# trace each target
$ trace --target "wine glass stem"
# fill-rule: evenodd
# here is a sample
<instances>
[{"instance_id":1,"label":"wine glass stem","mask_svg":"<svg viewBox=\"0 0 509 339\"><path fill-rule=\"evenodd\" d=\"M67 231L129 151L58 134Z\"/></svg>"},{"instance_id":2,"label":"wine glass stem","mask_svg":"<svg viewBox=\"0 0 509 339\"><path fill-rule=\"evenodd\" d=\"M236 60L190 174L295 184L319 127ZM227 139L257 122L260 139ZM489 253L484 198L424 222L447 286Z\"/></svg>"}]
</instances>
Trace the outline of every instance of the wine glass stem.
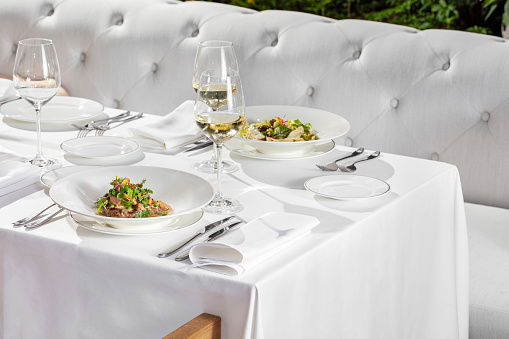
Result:
<instances>
[{"instance_id":1,"label":"wine glass stem","mask_svg":"<svg viewBox=\"0 0 509 339\"><path fill-rule=\"evenodd\" d=\"M215 194L214 201L223 201L224 199L223 194L222 196L221 180L222 168L221 164L222 152L222 144L214 144L215 150L216 150L217 164L217 168L216 172L217 176L217 189Z\"/></svg>"},{"instance_id":2,"label":"wine glass stem","mask_svg":"<svg viewBox=\"0 0 509 339\"><path fill-rule=\"evenodd\" d=\"M35 105L36 119L37 141L37 150L36 157L44 159L44 157L42 153L41 132L41 107L40 103Z\"/></svg>"}]
</instances>

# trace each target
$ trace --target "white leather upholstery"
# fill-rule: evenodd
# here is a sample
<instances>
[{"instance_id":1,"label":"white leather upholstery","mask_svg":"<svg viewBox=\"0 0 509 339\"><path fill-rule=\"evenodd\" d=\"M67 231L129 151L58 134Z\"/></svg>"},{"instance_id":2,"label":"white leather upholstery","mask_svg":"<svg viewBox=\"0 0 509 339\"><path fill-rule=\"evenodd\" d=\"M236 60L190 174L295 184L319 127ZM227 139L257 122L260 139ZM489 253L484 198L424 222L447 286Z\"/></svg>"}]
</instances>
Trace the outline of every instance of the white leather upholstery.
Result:
<instances>
[{"instance_id":1,"label":"white leather upholstery","mask_svg":"<svg viewBox=\"0 0 509 339\"><path fill-rule=\"evenodd\" d=\"M17 40L30 37L46 37L55 40L63 77L63 85L71 95L90 98L109 106L163 115L194 95L190 83L197 42L212 39L229 40L234 42L248 105L275 104L310 106L340 114L350 121L352 129L339 143L448 162L457 165L461 176L465 200L474 203L509 208L509 43L501 38L455 31L437 30L418 31L412 28L381 23L353 20L338 21L308 14L280 11L257 12L243 8L208 2L163 0L1 0L0 5L0 74L12 75ZM472 230L472 253L471 276L473 308L471 338L495 338L506 330L509 307L498 302L509 295L509 277L505 266L495 280L483 276L485 263L497 262L507 254L509 245L498 237L501 230L506 233L509 223L507 215L483 206L477 206L474 214L469 215L469 226ZM496 274L497 266L491 266L489 274ZM498 243L499 249L487 250Z\"/></svg>"}]
</instances>

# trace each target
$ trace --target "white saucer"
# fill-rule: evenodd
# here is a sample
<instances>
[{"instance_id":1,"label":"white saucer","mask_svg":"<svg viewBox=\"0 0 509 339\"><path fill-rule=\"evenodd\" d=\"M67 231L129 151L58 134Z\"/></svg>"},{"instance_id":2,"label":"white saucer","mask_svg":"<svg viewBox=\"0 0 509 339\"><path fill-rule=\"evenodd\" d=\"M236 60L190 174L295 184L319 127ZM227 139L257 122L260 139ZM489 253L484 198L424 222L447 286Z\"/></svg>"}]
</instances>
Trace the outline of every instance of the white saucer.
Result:
<instances>
[{"instance_id":1,"label":"white saucer","mask_svg":"<svg viewBox=\"0 0 509 339\"><path fill-rule=\"evenodd\" d=\"M225 143L225 146L229 149L231 153L237 154L243 156L259 159L270 160L292 160L310 158L323 155L333 150L335 146L335 142L332 140L327 141L321 144L316 145L312 146L311 150L303 153L291 154L287 155L281 154L268 154L259 152L256 148L250 146L246 143L241 140L237 139L232 139Z\"/></svg>"},{"instance_id":2,"label":"white saucer","mask_svg":"<svg viewBox=\"0 0 509 339\"><path fill-rule=\"evenodd\" d=\"M390 186L385 182L375 178L364 176L348 174L337 174L317 177L307 180L304 185L306 189L318 195L329 198L336 199L355 199L376 197L386 193L390 190Z\"/></svg>"},{"instance_id":3,"label":"white saucer","mask_svg":"<svg viewBox=\"0 0 509 339\"><path fill-rule=\"evenodd\" d=\"M86 158L107 158L123 156L133 153L139 149L139 145L135 142L131 140L119 137L109 136L94 136L92 137L87 137L71 139L63 142L60 146L66 153L76 156Z\"/></svg>"},{"instance_id":4,"label":"white saucer","mask_svg":"<svg viewBox=\"0 0 509 339\"><path fill-rule=\"evenodd\" d=\"M172 219L166 224L160 228L154 229L147 229L143 228L137 231L133 228L125 229L114 228L98 220L89 217L74 213L70 213L71 216L79 226L92 231L109 234L120 235L149 235L173 232L189 227L199 221L203 216L204 212L201 209L190 213L179 215Z\"/></svg>"},{"instance_id":5,"label":"white saucer","mask_svg":"<svg viewBox=\"0 0 509 339\"><path fill-rule=\"evenodd\" d=\"M100 103L90 100L82 98L62 96L56 96L44 106L41 111L41 123L46 124L55 124L71 122L81 120L90 119L102 113L104 107ZM14 120L28 122L36 122L36 117L34 107L25 101L21 99L4 104L0 106L0 111L7 117Z\"/></svg>"}]
</instances>

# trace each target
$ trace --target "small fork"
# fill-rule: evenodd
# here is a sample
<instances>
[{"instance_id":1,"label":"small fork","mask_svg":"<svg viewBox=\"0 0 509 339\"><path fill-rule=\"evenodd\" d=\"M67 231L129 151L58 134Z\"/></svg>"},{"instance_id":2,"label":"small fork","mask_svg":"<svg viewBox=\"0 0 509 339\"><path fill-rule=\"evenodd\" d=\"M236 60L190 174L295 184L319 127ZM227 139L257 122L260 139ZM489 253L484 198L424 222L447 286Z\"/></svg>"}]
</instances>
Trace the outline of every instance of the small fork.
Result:
<instances>
[{"instance_id":1,"label":"small fork","mask_svg":"<svg viewBox=\"0 0 509 339\"><path fill-rule=\"evenodd\" d=\"M380 155L380 151L376 151L367 157L363 159L357 161L348 166L339 165L338 167L340 171L348 173L352 173L352 172L356 171L356 169L355 164L360 162L365 161L376 158Z\"/></svg>"},{"instance_id":2,"label":"small fork","mask_svg":"<svg viewBox=\"0 0 509 339\"><path fill-rule=\"evenodd\" d=\"M322 165L317 164L316 166L320 169L324 171L334 171L338 170L339 166L336 163L341 160L356 156L361 154L364 152L364 148L360 148L358 149L349 155L345 156L334 161L324 166Z\"/></svg>"},{"instance_id":3,"label":"small fork","mask_svg":"<svg viewBox=\"0 0 509 339\"><path fill-rule=\"evenodd\" d=\"M112 121L105 124L99 125L95 123L91 123L94 128L95 128L96 132L95 136L103 136L106 131L119 126L123 124L143 117L143 112L138 114L130 117L119 121ZM115 126L110 126L111 123L119 123Z\"/></svg>"}]
</instances>

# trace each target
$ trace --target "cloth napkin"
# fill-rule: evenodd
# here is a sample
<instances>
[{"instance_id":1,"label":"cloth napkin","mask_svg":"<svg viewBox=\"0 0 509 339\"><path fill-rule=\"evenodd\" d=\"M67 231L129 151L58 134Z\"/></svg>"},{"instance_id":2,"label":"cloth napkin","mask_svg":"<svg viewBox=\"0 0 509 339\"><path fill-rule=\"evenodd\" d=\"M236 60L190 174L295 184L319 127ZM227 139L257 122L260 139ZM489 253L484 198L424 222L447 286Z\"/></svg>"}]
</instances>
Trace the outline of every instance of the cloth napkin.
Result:
<instances>
[{"instance_id":1,"label":"cloth napkin","mask_svg":"<svg viewBox=\"0 0 509 339\"><path fill-rule=\"evenodd\" d=\"M0 101L4 100L17 95L16 91L14 88L13 83L11 80L0 78Z\"/></svg>"},{"instance_id":2,"label":"cloth napkin","mask_svg":"<svg viewBox=\"0 0 509 339\"><path fill-rule=\"evenodd\" d=\"M170 113L154 122L145 125L138 128L129 128L130 132L134 135L130 138L135 141L142 147L153 149L169 149L197 139L204 136L195 123L193 113L194 105L194 101L186 101Z\"/></svg>"},{"instance_id":3,"label":"cloth napkin","mask_svg":"<svg viewBox=\"0 0 509 339\"><path fill-rule=\"evenodd\" d=\"M23 162L10 160L6 160L1 162L0 163L0 196L8 194L38 182L40 177L40 168Z\"/></svg>"},{"instance_id":4,"label":"cloth napkin","mask_svg":"<svg viewBox=\"0 0 509 339\"><path fill-rule=\"evenodd\" d=\"M239 275L266 261L311 232L313 228L319 224L319 220L311 216L289 213L268 213L227 234L213 242L205 242L194 245L190 251L190 259L194 267L199 267L227 275Z\"/></svg>"}]
</instances>

